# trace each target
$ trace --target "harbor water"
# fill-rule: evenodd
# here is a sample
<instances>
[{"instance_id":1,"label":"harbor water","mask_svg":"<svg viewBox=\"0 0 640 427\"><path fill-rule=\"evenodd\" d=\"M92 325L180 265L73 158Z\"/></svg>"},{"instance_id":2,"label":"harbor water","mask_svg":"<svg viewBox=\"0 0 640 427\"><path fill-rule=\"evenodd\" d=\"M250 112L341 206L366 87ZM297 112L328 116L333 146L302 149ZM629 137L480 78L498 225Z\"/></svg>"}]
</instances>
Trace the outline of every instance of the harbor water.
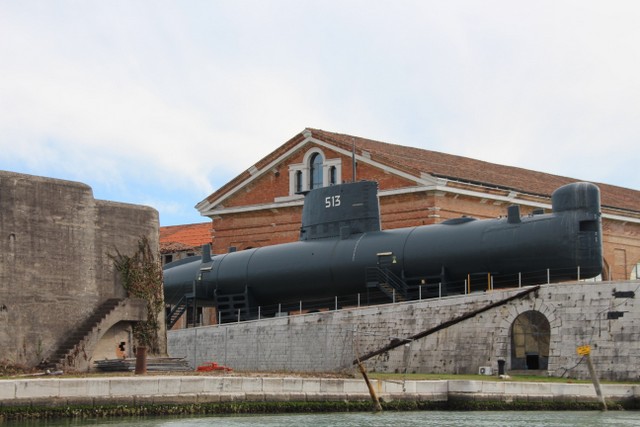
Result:
<instances>
[{"instance_id":1,"label":"harbor water","mask_svg":"<svg viewBox=\"0 0 640 427\"><path fill-rule=\"evenodd\" d=\"M51 427L74 426L78 427L91 426L179 427L200 426L237 427L259 426L276 427L299 425L318 427L355 427L359 426L376 427L418 426L521 427L555 427L574 426L589 427L614 426L619 427L640 426L640 411L610 411L606 412L592 411L485 411L481 412L471 411L467 412L445 411L416 411L410 412L356 413L288 414L264 415L172 417L137 417L100 419L6 422L1 425L9 427Z\"/></svg>"}]
</instances>

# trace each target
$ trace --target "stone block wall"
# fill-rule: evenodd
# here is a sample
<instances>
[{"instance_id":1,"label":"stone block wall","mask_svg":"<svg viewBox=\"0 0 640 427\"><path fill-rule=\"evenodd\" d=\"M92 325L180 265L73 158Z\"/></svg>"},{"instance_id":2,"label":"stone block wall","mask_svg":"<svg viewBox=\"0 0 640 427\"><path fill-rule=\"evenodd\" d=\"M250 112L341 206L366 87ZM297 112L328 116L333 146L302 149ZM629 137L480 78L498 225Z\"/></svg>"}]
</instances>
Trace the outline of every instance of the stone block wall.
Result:
<instances>
[{"instance_id":1,"label":"stone block wall","mask_svg":"<svg viewBox=\"0 0 640 427\"><path fill-rule=\"evenodd\" d=\"M147 236L153 248L158 246L158 213L154 208L98 200L94 199L91 187L81 183L0 171L0 342L3 352L0 358L10 363L33 366L48 356L107 298L122 298L126 296L108 253L114 253L116 248L123 254L133 254L142 235Z\"/></svg>"},{"instance_id":2,"label":"stone block wall","mask_svg":"<svg viewBox=\"0 0 640 427\"><path fill-rule=\"evenodd\" d=\"M588 378L587 362L575 352L578 346L591 345L593 362L601 378L613 380L640 380L640 308L637 302L640 281L622 282L572 283L546 285L525 297L485 312L425 338L414 341L369 360L367 364L369 370L384 372L411 372L468 374L478 373L479 367L487 366L497 373L499 360L505 360L507 373L513 364L512 326L520 314L531 311L542 314L549 324L549 346L548 365L543 374L576 378ZM514 295L524 289L511 289L436 299L325 312L173 331L168 333L168 351L172 357L186 357L194 368L206 362L216 362L241 371L295 371L318 372L352 369L351 362L357 354L362 355L389 344L393 339L409 337L469 312ZM618 291L635 292L635 298L613 296ZM609 319L609 312L623 313L621 317Z\"/></svg>"}]
</instances>

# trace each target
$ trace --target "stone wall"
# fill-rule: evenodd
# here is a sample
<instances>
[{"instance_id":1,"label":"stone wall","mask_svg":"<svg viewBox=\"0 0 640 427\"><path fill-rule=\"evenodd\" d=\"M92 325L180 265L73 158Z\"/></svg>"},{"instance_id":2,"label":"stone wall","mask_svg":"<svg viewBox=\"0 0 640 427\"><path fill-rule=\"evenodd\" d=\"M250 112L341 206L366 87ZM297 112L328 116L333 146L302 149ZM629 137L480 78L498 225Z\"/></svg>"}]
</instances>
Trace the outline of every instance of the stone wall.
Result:
<instances>
[{"instance_id":1,"label":"stone wall","mask_svg":"<svg viewBox=\"0 0 640 427\"><path fill-rule=\"evenodd\" d=\"M32 366L51 355L64 340L108 298L122 298L127 297L109 255L117 249L124 254L133 254L142 235L147 236L153 248L158 246L158 212L149 207L95 200L91 188L81 183L0 171L0 346L4 349L0 359L11 363Z\"/></svg>"},{"instance_id":2,"label":"stone wall","mask_svg":"<svg viewBox=\"0 0 640 427\"><path fill-rule=\"evenodd\" d=\"M412 372L469 374L478 373L480 367L490 367L495 373L498 369L498 360L505 360L507 372L519 366L514 351L512 326L520 314L533 312L541 314L548 323L547 334L540 339L548 348L548 355L540 355L547 365L538 374L576 378L588 378L588 371L585 360L576 353L576 347L588 344L592 347L591 357L600 377L613 380L638 380L640 375L640 309L636 301L640 281L548 284L529 295L488 311L427 337L407 344L371 359L367 363L368 369L383 372ZM362 355L382 347L397 338L405 338L429 329L443 322L517 294L525 288L478 293L471 295L350 309L172 331L168 335L168 348L170 356L187 358L193 367L208 362L216 362L236 370L281 371L333 371L349 369L356 353ZM609 313L617 313L618 318L609 319Z\"/></svg>"}]
</instances>

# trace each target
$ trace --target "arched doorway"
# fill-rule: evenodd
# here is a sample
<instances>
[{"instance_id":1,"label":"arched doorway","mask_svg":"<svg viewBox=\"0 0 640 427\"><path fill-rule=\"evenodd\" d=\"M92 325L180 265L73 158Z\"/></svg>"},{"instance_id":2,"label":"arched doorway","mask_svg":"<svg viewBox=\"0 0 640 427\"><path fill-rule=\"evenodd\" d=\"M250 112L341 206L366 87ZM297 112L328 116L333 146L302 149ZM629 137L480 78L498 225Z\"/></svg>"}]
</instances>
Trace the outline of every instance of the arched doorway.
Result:
<instances>
[{"instance_id":1,"label":"arched doorway","mask_svg":"<svg viewBox=\"0 0 640 427\"><path fill-rule=\"evenodd\" d=\"M550 335L550 323L544 315L537 311L533 310L529 310L519 315L514 321L511 327L511 370L546 370L548 366Z\"/></svg>"}]
</instances>

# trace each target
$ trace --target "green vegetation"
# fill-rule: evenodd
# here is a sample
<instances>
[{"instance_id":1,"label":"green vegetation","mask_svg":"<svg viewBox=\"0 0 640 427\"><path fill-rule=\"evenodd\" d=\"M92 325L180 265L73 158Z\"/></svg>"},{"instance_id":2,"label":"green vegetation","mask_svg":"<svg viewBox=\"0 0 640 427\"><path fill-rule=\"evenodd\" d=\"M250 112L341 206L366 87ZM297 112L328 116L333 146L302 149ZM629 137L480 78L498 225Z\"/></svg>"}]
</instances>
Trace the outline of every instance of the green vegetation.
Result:
<instances>
[{"instance_id":1,"label":"green vegetation","mask_svg":"<svg viewBox=\"0 0 640 427\"><path fill-rule=\"evenodd\" d=\"M69 418L102 418L128 416L174 416L220 414L250 414L332 412L365 412L373 410L371 401L291 401L287 402L237 402L174 404L108 405L67 405L58 407L44 406L0 406L0 422L14 420ZM388 411L437 410L475 411L482 410L599 410L599 402L541 401L520 400L511 402L488 400L459 399L446 401L420 401L406 400L382 402L383 410ZM608 402L609 410L640 410L637 400L618 403Z\"/></svg>"},{"instance_id":2,"label":"green vegetation","mask_svg":"<svg viewBox=\"0 0 640 427\"><path fill-rule=\"evenodd\" d=\"M143 299L147 301L147 321L139 322L133 327L133 334L139 346L145 346L151 354L159 353L159 336L160 324L159 315L164 306L162 279L162 270L159 260L151 249L147 236L142 236L138 242L138 248L133 256L122 255L116 248L116 255L109 254L122 278L122 283L129 296Z\"/></svg>"},{"instance_id":3,"label":"green vegetation","mask_svg":"<svg viewBox=\"0 0 640 427\"><path fill-rule=\"evenodd\" d=\"M369 379L374 379L394 381L413 380L450 380L495 381L530 382L574 383L586 383L591 384L591 380L582 380L566 378L542 376L530 375L514 375L507 378L501 378L497 376L476 375L472 374L467 375L447 374L406 374L382 373L368 372ZM601 383L622 384L629 383L634 384L640 382L634 381L601 381Z\"/></svg>"}]
</instances>

